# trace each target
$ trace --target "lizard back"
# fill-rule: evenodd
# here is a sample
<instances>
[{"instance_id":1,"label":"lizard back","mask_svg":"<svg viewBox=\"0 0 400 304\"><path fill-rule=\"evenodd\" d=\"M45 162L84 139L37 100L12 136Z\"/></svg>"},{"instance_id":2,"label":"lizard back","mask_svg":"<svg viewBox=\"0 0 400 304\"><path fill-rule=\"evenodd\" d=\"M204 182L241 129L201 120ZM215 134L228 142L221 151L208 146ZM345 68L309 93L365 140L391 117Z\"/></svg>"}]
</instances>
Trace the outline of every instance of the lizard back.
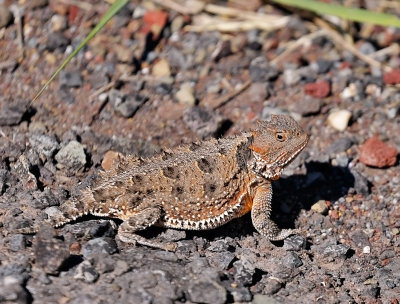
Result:
<instances>
[{"instance_id":1,"label":"lizard back","mask_svg":"<svg viewBox=\"0 0 400 304\"><path fill-rule=\"evenodd\" d=\"M125 221L140 209L157 206L163 209L163 217L158 221L159 226L190 229L207 229L222 224L222 219L231 217L240 206L240 196L245 195L250 177L248 169L248 163L253 154L249 148L253 139L251 133L244 133L240 136L215 140L216 139L179 147L170 151L165 151L160 155L142 160L134 157L129 157L115 164L111 170L102 172L92 187L83 191L79 200L84 203L82 214L88 213L100 216L116 217Z\"/></svg>"}]
</instances>

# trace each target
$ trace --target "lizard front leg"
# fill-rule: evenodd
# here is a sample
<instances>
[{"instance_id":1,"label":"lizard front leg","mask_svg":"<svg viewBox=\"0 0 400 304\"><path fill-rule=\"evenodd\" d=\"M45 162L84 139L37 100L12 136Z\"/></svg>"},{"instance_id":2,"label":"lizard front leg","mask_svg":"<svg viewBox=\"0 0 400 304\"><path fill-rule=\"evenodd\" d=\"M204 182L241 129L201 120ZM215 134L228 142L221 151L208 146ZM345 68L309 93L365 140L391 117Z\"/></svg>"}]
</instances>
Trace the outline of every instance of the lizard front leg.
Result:
<instances>
[{"instance_id":1,"label":"lizard front leg","mask_svg":"<svg viewBox=\"0 0 400 304\"><path fill-rule=\"evenodd\" d=\"M143 230L155 224L159 220L161 216L161 212L160 208L156 207L152 207L141 210L137 213L133 215L121 224L118 230L118 236L120 240L126 243L139 244L168 251L175 251L176 247L176 243L165 243L149 240L143 237L136 234L136 230L137 231Z\"/></svg>"},{"instance_id":2,"label":"lizard front leg","mask_svg":"<svg viewBox=\"0 0 400 304\"><path fill-rule=\"evenodd\" d=\"M272 187L270 181L259 186L255 189L255 193L253 199L253 203L251 213L252 222L257 231L261 234L266 237L270 240L275 241L282 240L293 234L301 233L299 229L280 229L270 218L271 209L272 191Z\"/></svg>"}]
</instances>

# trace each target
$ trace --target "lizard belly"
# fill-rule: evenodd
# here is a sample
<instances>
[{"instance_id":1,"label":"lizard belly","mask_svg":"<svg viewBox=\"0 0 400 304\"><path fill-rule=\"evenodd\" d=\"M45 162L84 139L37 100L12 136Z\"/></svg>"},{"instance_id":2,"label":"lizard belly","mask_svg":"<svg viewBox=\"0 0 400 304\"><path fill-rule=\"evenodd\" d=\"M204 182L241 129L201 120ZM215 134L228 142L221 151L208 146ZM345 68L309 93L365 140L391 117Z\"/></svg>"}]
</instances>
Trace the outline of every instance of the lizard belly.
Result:
<instances>
[{"instance_id":1,"label":"lizard belly","mask_svg":"<svg viewBox=\"0 0 400 304\"><path fill-rule=\"evenodd\" d=\"M209 208L205 208L204 212L190 214L187 212L186 214L177 216L176 212L171 215L166 213L162 220L157 223L157 226L180 229L197 230L206 230L218 227L230 221L231 220L242 216L250 211L252 207L252 199L246 191L238 194L219 210L208 211Z\"/></svg>"}]
</instances>

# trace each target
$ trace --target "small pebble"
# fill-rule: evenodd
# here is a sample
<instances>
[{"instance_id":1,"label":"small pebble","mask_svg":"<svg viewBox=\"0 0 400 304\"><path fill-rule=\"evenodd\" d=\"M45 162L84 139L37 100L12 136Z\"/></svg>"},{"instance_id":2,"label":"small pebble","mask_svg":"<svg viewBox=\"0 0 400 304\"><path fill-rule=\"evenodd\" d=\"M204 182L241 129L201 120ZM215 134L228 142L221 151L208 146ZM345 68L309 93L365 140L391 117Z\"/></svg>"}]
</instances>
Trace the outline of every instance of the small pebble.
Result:
<instances>
[{"instance_id":1,"label":"small pebble","mask_svg":"<svg viewBox=\"0 0 400 304\"><path fill-rule=\"evenodd\" d=\"M311 209L316 212L321 214L326 215L328 211L328 207L325 200L319 200L319 201L311 206Z\"/></svg>"},{"instance_id":2,"label":"small pebble","mask_svg":"<svg viewBox=\"0 0 400 304\"><path fill-rule=\"evenodd\" d=\"M8 7L4 5L0 5L0 28L6 27L11 21L13 17L12 13L11 12Z\"/></svg>"},{"instance_id":3,"label":"small pebble","mask_svg":"<svg viewBox=\"0 0 400 304\"><path fill-rule=\"evenodd\" d=\"M179 35L179 32L182 28L185 22L185 20L183 16L179 15L173 19L171 23L171 32L174 33L178 33Z\"/></svg>"},{"instance_id":4,"label":"small pebble","mask_svg":"<svg viewBox=\"0 0 400 304\"><path fill-rule=\"evenodd\" d=\"M148 99L146 96L142 96L138 94L133 95L126 95L118 90L114 89L110 91L109 96L110 102L114 109L116 113L126 118L132 117L137 111Z\"/></svg>"},{"instance_id":5,"label":"small pebble","mask_svg":"<svg viewBox=\"0 0 400 304\"><path fill-rule=\"evenodd\" d=\"M265 57L261 56L260 56L258 57L257 57L251 61L249 70L250 76L253 82L264 82L272 80L277 78L279 74L279 72L277 68L271 65Z\"/></svg>"},{"instance_id":6,"label":"small pebble","mask_svg":"<svg viewBox=\"0 0 400 304\"><path fill-rule=\"evenodd\" d=\"M115 242L112 238L104 237L99 237L88 241L87 243L83 245L81 250L82 254L85 258L95 255L103 254L107 254L111 255L117 251L117 246Z\"/></svg>"},{"instance_id":7,"label":"small pebble","mask_svg":"<svg viewBox=\"0 0 400 304\"><path fill-rule=\"evenodd\" d=\"M79 169L85 166L86 162L86 154L85 154L83 145L78 142L74 140L72 140L56 154L55 158L59 164L60 164L69 168L74 169Z\"/></svg>"},{"instance_id":8,"label":"small pebble","mask_svg":"<svg viewBox=\"0 0 400 304\"><path fill-rule=\"evenodd\" d=\"M168 61L164 59L161 59L153 65L152 71L152 75L156 77L169 77L171 74L170 67Z\"/></svg>"},{"instance_id":9,"label":"small pebble","mask_svg":"<svg viewBox=\"0 0 400 304\"><path fill-rule=\"evenodd\" d=\"M200 137L205 138L211 136L217 136L220 132L225 123L228 122L226 118L218 113L207 109L195 106L189 108L183 112L183 120L186 125L194 132Z\"/></svg>"},{"instance_id":10,"label":"small pebble","mask_svg":"<svg viewBox=\"0 0 400 304\"><path fill-rule=\"evenodd\" d=\"M358 92L356 84L352 83L350 83L349 86L344 89L340 95L343 100L349 99L354 97L356 96Z\"/></svg>"},{"instance_id":11,"label":"small pebble","mask_svg":"<svg viewBox=\"0 0 400 304\"><path fill-rule=\"evenodd\" d=\"M367 246L363 247L363 253L366 254L370 254L371 253L371 249L370 246Z\"/></svg>"},{"instance_id":12,"label":"small pebble","mask_svg":"<svg viewBox=\"0 0 400 304\"><path fill-rule=\"evenodd\" d=\"M203 303L222 304L226 302L226 290L219 284L217 282L207 278L202 278L200 279L194 279L190 281L187 291L189 300L195 303Z\"/></svg>"},{"instance_id":13,"label":"small pebble","mask_svg":"<svg viewBox=\"0 0 400 304\"><path fill-rule=\"evenodd\" d=\"M72 87L81 87L83 84L81 73L77 71L66 71L64 70L60 72L60 84L61 86Z\"/></svg>"},{"instance_id":14,"label":"small pebble","mask_svg":"<svg viewBox=\"0 0 400 304\"><path fill-rule=\"evenodd\" d=\"M325 256L327 256L345 258L350 248L348 245L342 244L336 244L334 245L330 245L326 247L325 248L323 252Z\"/></svg>"},{"instance_id":15,"label":"small pebble","mask_svg":"<svg viewBox=\"0 0 400 304\"><path fill-rule=\"evenodd\" d=\"M335 129L339 131L344 131L347 127L352 115L352 113L348 110L335 110L330 113L327 119L328 124Z\"/></svg>"},{"instance_id":16,"label":"small pebble","mask_svg":"<svg viewBox=\"0 0 400 304\"><path fill-rule=\"evenodd\" d=\"M367 85L365 89L365 93L372 96L377 97L379 97L380 96L382 92L381 88L378 85L371 83Z\"/></svg>"},{"instance_id":17,"label":"small pebble","mask_svg":"<svg viewBox=\"0 0 400 304\"><path fill-rule=\"evenodd\" d=\"M22 102L18 102L14 103L8 104L0 108L0 126L10 126L19 124L27 110L26 106L27 105Z\"/></svg>"},{"instance_id":18,"label":"small pebble","mask_svg":"<svg viewBox=\"0 0 400 304\"><path fill-rule=\"evenodd\" d=\"M76 269L74 277L76 279L82 280L88 283L93 283L98 279L99 275L95 268L91 265L89 261L83 261Z\"/></svg>"},{"instance_id":19,"label":"small pebble","mask_svg":"<svg viewBox=\"0 0 400 304\"><path fill-rule=\"evenodd\" d=\"M50 20L51 26L53 32L61 31L67 28L67 19L65 16L59 15L53 15Z\"/></svg>"},{"instance_id":20,"label":"small pebble","mask_svg":"<svg viewBox=\"0 0 400 304\"><path fill-rule=\"evenodd\" d=\"M327 97L330 93L331 89L330 87L330 83L326 81L318 81L318 82L306 84L304 88L305 94L310 95L317 98L323 98Z\"/></svg>"},{"instance_id":21,"label":"small pebble","mask_svg":"<svg viewBox=\"0 0 400 304\"><path fill-rule=\"evenodd\" d=\"M70 41L62 32L53 32L55 33L50 33L47 38L47 40L45 46L46 49L51 52L55 51L57 49L64 49L69 45Z\"/></svg>"},{"instance_id":22,"label":"small pebble","mask_svg":"<svg viewBox=\"0 0 400 304\"><path fill-rule=\"evenodd\" d=\"M175 95L175 96L179 103L184 104L190 106L194 106L196 101L194 95L193 96L194 91L193 86L189 83L183 83L180 88L178 92Z\"/></svg>"},{"instance_id":23,"label":"small pebble","mask_svg":"<svg viewBox=\"0 0 400 304\"><path fill-rule=\"evenodd\" d=\"M103 160L101 164L102 168L106 171L111 169L114 162L114 161L118 161L119 158L123 156L118 152L110 150L111 151L107 151L103 158Z\"/></svg>"},{"instance_id":24,"label":"small pebble","mask_svg":"<svg viewBox=\"0 0 400 304\"><path fill-rule=\"evenodd\" d=\"M15 252L25 249L26 243L25 235L20 234L16 234L16 235L11 236L10 241L10 249Z\"/></svg>"},{"instance_id":25,"label":"small pebble","mask_svg":"<svg viewBox=\"0 0 400 304\"><path fill-rule=\"evenodd\" d=\"M398 84L400 83L400 69L395 69L391 71L384 74L383 79L385 84L393 85Z\"/></svg>"},{"instance_id":26,"label":"small pebble","mask_svg":"<svg viewBox=\"0 0 400 304\"><path fill-rule=\"evenodd\" d=\"M366 165L380 168L389 167L395 165L397 159L398 151L394 148L381 141L378 137L374 136L375 137L370 138L361 146L360 151L360 161Z\"/></svg>"},{"instance_id":27,"label":"small pebble","mask_svg":"<svg viewBox=\"0 0 400 304\"><path fill-rule=\"evenodd\" d=\"M296 84L300 82L301 78L301 76L298 72L297 70L288 69L284 71L283 75L283 79L286 86L291 86Z\"/></svg>"}]
</instances>

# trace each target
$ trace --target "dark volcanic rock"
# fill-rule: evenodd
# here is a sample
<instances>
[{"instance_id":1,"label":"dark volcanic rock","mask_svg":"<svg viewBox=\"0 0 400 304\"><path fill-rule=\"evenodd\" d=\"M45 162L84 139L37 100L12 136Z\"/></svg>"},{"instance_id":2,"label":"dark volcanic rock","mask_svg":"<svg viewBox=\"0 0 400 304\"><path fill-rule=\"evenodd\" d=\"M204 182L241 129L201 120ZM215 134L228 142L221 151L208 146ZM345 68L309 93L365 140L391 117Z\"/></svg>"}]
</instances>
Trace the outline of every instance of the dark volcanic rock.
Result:
<instances>
[{"instance_id":1,"label":"dark volcanic rock","mask_svg":"<svg viewBox=\"0 0 400 304\"><path fill-rule=\"evenodd\" d=\"M35 257L37 265L43 269L46 273L51 274L57 274L60 268L70 255L68 245L61 239L56 237L54 229L48 225L44 225L38 232L35 239L34 248Z\"/></svg>"},{"instance_id":2,"label":"dark volcanic rock","mask_svg":"<svg viewBox=\"0 0 400 304\"><path fill-rule=\"evenodd\" d=\"M223 126L227 121L227 119L214 111L198 107L189 107L183 114L183 120L188 127L200 137L205 138L211 136L217 136L220 132Z\"/></svg>"},{"instance_id":3,"label":"dark volcanic rock","mask_svg":"<svg viewBox=\"0 0 400 304\"><path fill-rule=\"evenodd\" d=\"M27 113L27 102L20 100L18 101L11 101L3 102L1 106L0 107L0 126L10 126L19 124L22 120L23 116Z\"/></svg>"},{"instance_id":4,"label":"dark volcanic rock","mask_svg":"<svg viewBox=\"0 0 400 304\"><path fill-rule=\"evenodd\" d=\"M187 291L190 300L195 303L199 303L222 304L226 302L226 296L227 298L226 290L219 284L215 281L211 279L205 278L201 278L197 279L194 279L189 283Z\"/></svg>"},{"instance_id":5,"label":"dark volcanic rock","mask_svg":"<svg viewBox=\"0 0 400 304\"><path fill-rule=\"evenodd\" d=\"M87 258L93 255L98 255L104 253L108 254L112 254L116 252L117 250L117 246L114 240L110 238L104 237L100 237L102 238L96 238L92 240L89 240L82 248L82 253L85 258Z\"/></svg>"}]
</instances>

